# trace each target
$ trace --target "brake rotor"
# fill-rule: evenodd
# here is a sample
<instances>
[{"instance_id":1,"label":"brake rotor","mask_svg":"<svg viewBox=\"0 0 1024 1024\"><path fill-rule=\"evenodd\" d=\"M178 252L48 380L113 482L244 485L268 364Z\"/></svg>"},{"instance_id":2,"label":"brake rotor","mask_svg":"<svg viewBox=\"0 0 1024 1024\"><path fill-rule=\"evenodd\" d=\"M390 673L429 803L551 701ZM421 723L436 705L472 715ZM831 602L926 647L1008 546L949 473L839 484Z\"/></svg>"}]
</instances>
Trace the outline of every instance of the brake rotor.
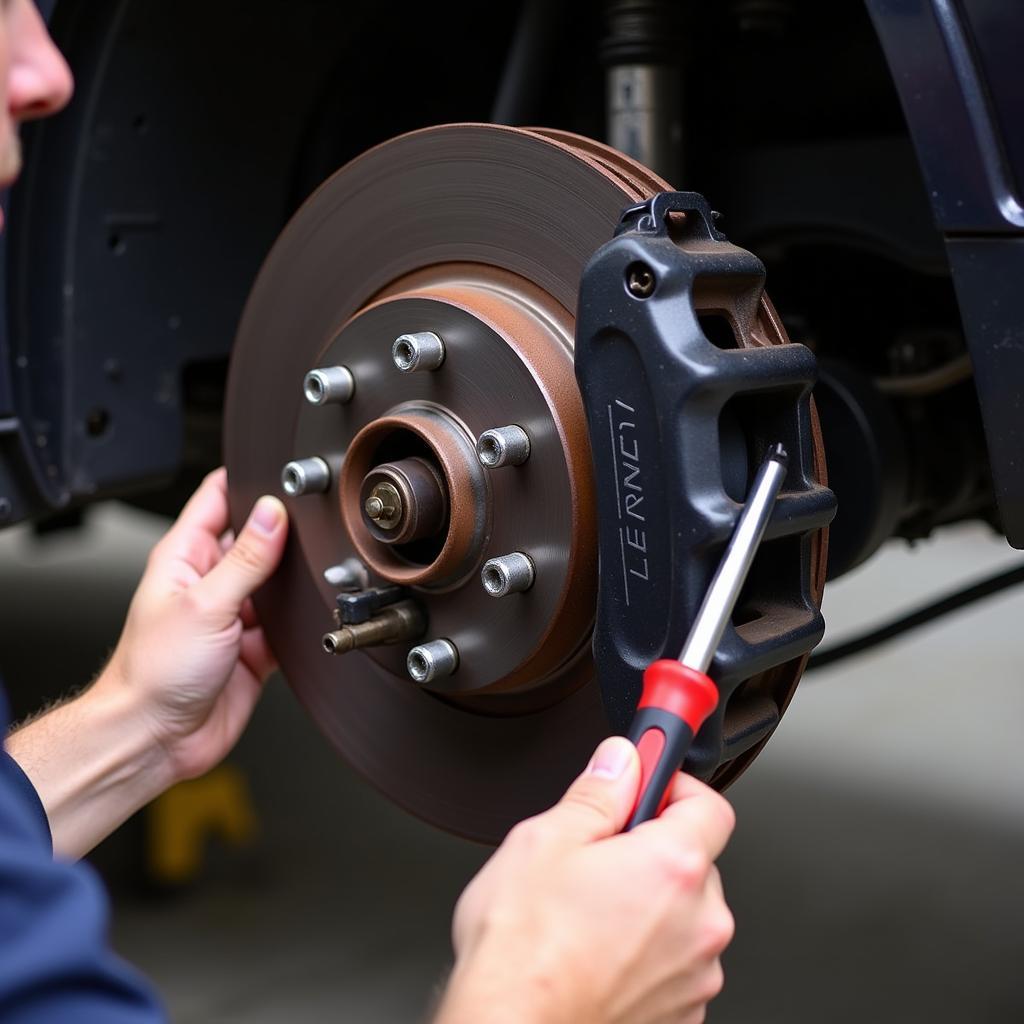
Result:
<instances>
[{"instance_id":1,"label":"brake rotor","mask_svg":"<svg viewBox=\"0 0 1024 1024\"><path fill-rule=\"evenodd\" d=\"M260 493L281 493L281 468L294 459L320 456L331 470L327 490L287 499L292 527L281 570L254 599L261 621L291 686L333 745L368 779L406 809L450 831L484 841L498 841L513 823L552 804L609 730L590 661L597 572L592 472L584 413L572 370L573 312L583 265L611 235L622 208L669 187L634 161L597 143L560 132L458 124L419 131L380 145L342 168L305 203L280 236L258 276L239 329L228 388L225 447L236 527ZM338 593L323 571L357 557L374 583L408 586L428 614L425 640L446 638L459 653L454 673L416 684L405 667L411 641L330 657L321 648ZM481 586L480 566L497 555L527 553L536 577L528 591L492 599ZM528 433L529 457L520 465L485 469L474 450L484 430L515 424ZM392 355L396 337L429 333L443 339L444 362L434 371L401 372ZM314 405L303 396L303 377L316 367L346 366L355 389L348 402ZM802 671L802 660L773 670L750 683L784 708ZM400 544L386 534L387 520L367 517L367 498L395 494L406 504ZM761 343L786 340L765 299ZM810 559L810 589L820 598L824 565L821 557ZM749 750L721 768L719 776L733 778L757 751Z\"/></svg>"}]
</instances>

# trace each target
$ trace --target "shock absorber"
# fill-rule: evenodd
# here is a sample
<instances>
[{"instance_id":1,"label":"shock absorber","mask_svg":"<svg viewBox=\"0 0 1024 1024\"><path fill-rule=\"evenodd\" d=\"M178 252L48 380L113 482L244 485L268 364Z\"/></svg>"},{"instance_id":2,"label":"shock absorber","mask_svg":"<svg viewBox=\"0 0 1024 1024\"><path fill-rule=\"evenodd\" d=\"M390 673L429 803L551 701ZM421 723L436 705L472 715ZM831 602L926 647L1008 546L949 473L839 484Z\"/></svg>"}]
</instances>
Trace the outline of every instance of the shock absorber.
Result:
<instances>
[{"instance_id":1,"label":"shock absorber","mask_svg":"<svg viewBox=\"0 0 1024 1024\"><path fill-rule=\"evenodd\" d=\"M681 4L672 0L608 0L606 6L607 36L602 46L602 55L607 71L607 135L610 145L638 160L672 183L681 182L683 141L682 126L682 27Z\"/></svg>"}]
</instances>

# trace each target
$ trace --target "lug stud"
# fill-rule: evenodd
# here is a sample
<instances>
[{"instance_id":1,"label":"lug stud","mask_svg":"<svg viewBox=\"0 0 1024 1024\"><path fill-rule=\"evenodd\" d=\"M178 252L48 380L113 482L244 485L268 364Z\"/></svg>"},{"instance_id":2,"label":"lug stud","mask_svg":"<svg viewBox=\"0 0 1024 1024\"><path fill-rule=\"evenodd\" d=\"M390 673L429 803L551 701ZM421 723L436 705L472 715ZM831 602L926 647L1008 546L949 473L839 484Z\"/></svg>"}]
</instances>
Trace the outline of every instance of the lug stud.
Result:
<instances>
[{"instance_id":1,"label":"lug stud","mask_svg":"<svg viewBox=\"0 0 1024 1024\"><path fill-rule=\"evenodd\" d=\"M416 683L425 683L450 675L457 669L459 662L459 655L455 645L446 639L438 639L417 646L411 649L407 657L407 669L410 676Z\"/></svg>"},{"instance_id":2,"label":"lug stud","mask_svg":"<svg viewBox=\"0 0 1024 1024\"><path fill-rule=\"evenodd\" d=\"M334 366L314 369L305 375L303 389L306 400L314 405L322 405L330 403L348 403L354 394L355 382L351 372L346 366Z\"/></svg>"},{"instance_id":3,"label":"lug stud","mask_svg":"<svg viewBox=\"0 0 1024 1024\"><path fill-rule=\"evenodd\" d=\"M522 465L529 457L531 449L530 439L525 430L515 424L502 427L492 428L482 433L478 439L476 448L479 461L484 467L491 468Z\"/></svg>"},{"instance_id":4,"label":"lug stud","mask_svg":"<svg viewBox=\"0 0 1024 1024\"><path fill-rule=\"evenodd\" d=\"M331 473L327 462L319 456L288 462L282 470L281 479L283 489L288 496L295 497L312 493L323 493L329 489L331 481Z\"/></svg>"},{"instance_id":5,"label":"lug stud","mask_svg":"<svg viewBox=\"0 0 1024 1024\"><path fill-rule=\"evenodd\" d=\"M403 372L432 371L439 369L445 358L445 347L441 338L432 331L400 335L395 341L392 348L392 355L396 367Z\"/></svg>"},{"instance_id":6,"label":"lug stud","mask_svg":"<svg viewBox=\"0 0 1024 1024\"><path fill-rule=\"evenodd\" d=\"M490 559L484 565L481 571L481 582L487 594L492 597L499 598L514 593L520 593L529 589L535 581L535 569L532 559L521 551L508 554Z\"/></svg>"}]
</instances>

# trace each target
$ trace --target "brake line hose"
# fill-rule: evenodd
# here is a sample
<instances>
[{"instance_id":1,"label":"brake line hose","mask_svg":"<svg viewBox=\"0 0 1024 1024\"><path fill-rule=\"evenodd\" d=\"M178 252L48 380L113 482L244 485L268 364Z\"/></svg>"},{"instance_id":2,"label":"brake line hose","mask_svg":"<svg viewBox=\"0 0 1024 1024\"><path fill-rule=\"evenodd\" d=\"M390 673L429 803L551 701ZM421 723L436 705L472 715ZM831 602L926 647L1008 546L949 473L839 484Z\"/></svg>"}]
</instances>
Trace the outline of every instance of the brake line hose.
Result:
<instances>
[{"instance_id":1,"label":"brake line hose","mask_svg":"<svg viewBox=\"0 0 1024 1024\"><path fill-rule=\"evenodd\" d=\"M860 653L968 605L1024 582L1024 564L991 576L867 632L812 655L807 666L808 671L824 667Z\"/></svg>"}]
</instances>

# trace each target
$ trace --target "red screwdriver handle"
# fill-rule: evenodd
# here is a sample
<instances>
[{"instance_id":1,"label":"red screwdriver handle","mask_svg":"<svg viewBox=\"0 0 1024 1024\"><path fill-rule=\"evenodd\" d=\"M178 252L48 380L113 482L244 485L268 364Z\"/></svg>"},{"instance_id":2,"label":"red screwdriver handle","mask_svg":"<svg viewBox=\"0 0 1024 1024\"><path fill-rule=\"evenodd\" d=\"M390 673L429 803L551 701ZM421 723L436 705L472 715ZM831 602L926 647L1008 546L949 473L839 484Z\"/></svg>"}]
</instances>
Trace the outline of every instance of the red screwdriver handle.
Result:
<instances>
[{"instance_id":1,"label":"red screwdriver handle","mask_svg":"<svg viewBox=\"0 0 1024 1024\"><path fill-rule=\"evenodd\" d=\"M693 739L718 702L718 689L707 675L673 660L663 659L651 664L644 673L642 694L629 733L629 739L637 746L641 761L642 772L640 792L625 831L659 815L665 806L674 777L681 768Z\"/></svg>"}]
</instances>

